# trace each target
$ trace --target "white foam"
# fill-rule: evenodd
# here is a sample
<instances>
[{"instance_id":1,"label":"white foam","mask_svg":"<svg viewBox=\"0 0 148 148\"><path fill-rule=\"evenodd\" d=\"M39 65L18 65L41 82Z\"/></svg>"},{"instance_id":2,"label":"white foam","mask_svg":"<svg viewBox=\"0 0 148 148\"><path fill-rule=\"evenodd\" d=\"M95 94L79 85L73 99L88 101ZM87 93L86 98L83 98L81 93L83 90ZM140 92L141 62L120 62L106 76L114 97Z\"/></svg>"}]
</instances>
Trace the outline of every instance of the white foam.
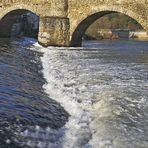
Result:
<instances>
[{"instance_id":1,"label":"white foam","mask_svg":"<svg viewBox=\"0 0 148 148\"><path fill-rule=\"evenodd\" d=\"M43 67L43 75L47 82L43 87L45 91L49 96L51 98L59 102L70 115L69 121L67 122L65 126L58 130L54 130L50 129L49 127L47 131L46 131L38 126L33 127L33 130L29 131L30 130L24 131L21 136L35 138L36 140L40 138L42 139L40 133L42 131L44 131L45 143L42 143L42 148L46 142L46 146L56 148L62 148L60 147L67 148L79 147L78 148L84 147L88 147L88 142L91 136L91 132L89 127L89 123L91 119L91 101L89 101L89 94L87 97L82 95L78 96L80 97L79 99L77 94L76 93L78 88L79 90L83 89L83 93L85 90L85 86L77 86L77 79L74 72L70 73L68 71L71 67L70 65L66 65L65 60L63 64L62 60L63 58L59 59L60 53L59 51L64 50L64 52L68 52L72 49L82 49L84 48L64 47L51 47L45 48L40 45L36 42L32 46L31 50L35 50L44 54L41 58L42 63ZM33 139L31 144L29 140L28 142L28 146L33 146L36 144L35 143ZM56 137L53 139L57 139L53 142L50 142L50 140L46 141L46 139L51 139L51 137ZM40 147L42 141L38 140L38 145L36 146ZM64 66L68 66L67 68Z\"/></svg>"},{"instance_id":2,"label":"white foam","mask_svg":"<svg viewBox=\"0 0 148 148\"><path fill-rule=\"evenodd\" d=\"M86 111L91 109L90 102L87 102L83 97L82 102L83 103L78 103L75 99L75 85L74 80L70 80L71 82L70 87L64 87L64 83L69 83L69 78L71 78L72 77L65 68L65 67L64 63L62 66L62 60L59 58L58 60L58 56L59 56L57 52L52 50L48 50L43 48L44 52L44 54L42 58L41 59L43 66L43 72L45 79L46 77L47 83L43 87L48 95L50 97L60 103L71 116L69 119L68 123L66 124L64 128L67 129L63 138L63 147L65 148L80 147L84 146L84 145L90 137L89 138L90 133L89 124L90 114L89 110L88 112ZM53 49L53 47L49 47L48 49ZM84 136L88 135L88 137ZM54 49L56 48L55 46ZM85 127L84 125L85 122Z\"/></svg>"},{"instance_id":3,"label":"white foam","mask_svg":"<svg viewBox=\"0 0 148 148\"><path fill-rule=\"evenodd\" d=\"M139 99L134 95L137 91L130 92L136 85L137 80L131 78L128 74L134 74L131 68L134 66L128 67L121 63L106 63L101 61L101 59L89 59L90 55L85 53L87 51L76 51L84 48L47 47L49 48L40 47L36 43L35 45L39 47L40 52L43 52L43 56L41 59L43 66L43 75L47 82L43 87L45 91L49 96L51 98L55 100L61 104L67 112L71 115L68 121L64 127L60 129L55 131L49 128L47 129L48 134L47 138L52 137L57 139L52 143L48 143L48 147L57 148L74 148L87 148L122 147L131 147L133 144L138 147L139 141L136 141L139 137L144 135L137 136L137 132L134 131L135 129L126 124L126 119L132 122L135 121L135 117L137 117L137 115L142 118L136 111L136 115L132 115L136 108L137 107L141 108L145 105L143 105L146 101L145 97L139 98ZM90 51L94 54L99 54L99 51ZM145 82L138 86L144 87ZM143 144L144 146L148 143L143 140ZM144 132L143 128L139 127L142 132ZM127 116L126 118L122 117L122 114ZM75 51L68 49L76 49ZM124 78L128 78L126 82ZM94 105L92 102L94 97L94 101ZM131 113L130 108L133 108ZM131 130L128 130L129 126ZM132 82L132 86L130 82Z\"/></svg>"},{"instance_id":4,"label":"white foam","mask_svg":"<svg viewBox=\"0 0 148 148\"><path fill-rule=\"evenodd\" d=\"M42 48L42 46L37 42L36 41L33 45L36 47L38 47Z\"/></svg>"}]
</instances>

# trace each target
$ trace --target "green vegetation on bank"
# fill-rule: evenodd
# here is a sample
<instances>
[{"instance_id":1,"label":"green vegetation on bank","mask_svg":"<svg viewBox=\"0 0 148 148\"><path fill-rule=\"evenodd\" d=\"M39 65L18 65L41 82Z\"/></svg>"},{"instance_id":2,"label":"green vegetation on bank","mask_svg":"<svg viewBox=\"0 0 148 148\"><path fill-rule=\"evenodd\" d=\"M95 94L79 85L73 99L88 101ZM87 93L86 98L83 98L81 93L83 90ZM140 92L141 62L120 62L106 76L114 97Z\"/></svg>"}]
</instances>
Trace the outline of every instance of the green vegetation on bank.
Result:
<instances>
[{"instance_id":1,"label":"green vegetation on bank","mask_svg":"<svg viewBox=\"0 0 148 148\"><path fill-rule=\"evenodd\" d=\"M131 18L126 15L119 13L113 13L108 15L107 15L101 18L96 21L87 29L86 34L89 36L96 38L96 36L98 36L99 29L100 30L104 30L121 29L128 29L134 31L138 30L142 30L142 27L138 22Z\"/></svg>"}]
</instances>

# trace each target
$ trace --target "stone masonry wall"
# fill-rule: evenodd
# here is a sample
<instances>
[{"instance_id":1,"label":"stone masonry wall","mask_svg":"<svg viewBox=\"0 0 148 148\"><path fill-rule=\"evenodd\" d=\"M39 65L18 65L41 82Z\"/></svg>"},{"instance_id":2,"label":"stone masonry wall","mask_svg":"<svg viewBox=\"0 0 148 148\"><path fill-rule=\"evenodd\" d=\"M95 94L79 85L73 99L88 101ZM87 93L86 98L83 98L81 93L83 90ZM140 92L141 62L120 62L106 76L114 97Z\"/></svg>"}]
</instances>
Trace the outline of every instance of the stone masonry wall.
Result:
<instances>
[{"instance_id":1,"label":"stone masonry wall","mask_svg":"<svg viewBox=\"0 0 148 148\"><path fill-rule=\"evenodd\" d=\"M148 32L148 0L92 0L81 0L78 2L75 0L69 0L69 11L68 16L70 19L70 32L71 36L78 25L85 19L89 16L98 12L105 11L115 11L123 13L131 17L141 24L146 31Z\"/></svg>"},{"instance_id":2,"label":"stone masonry wall","mask_svg":"<svg viewBox=\"0 0 148 148\"><path fill-rule=\"evenodd\" d=\"M0 0L0 19L4 18L4 16L10 12L11 12L14 10L23 9L28 10L34 13L39 16L39 30L38 39L39 43L43 45L44 46L54 45L55 46L68 46L69 44L69 19L67 18L68 14L68 0ZM4 29L1 31L6 32Z\"/></svg>"},{"instance_id":3,"label":"stone masonry wall","mask_svg":"<svg viewBox=\"0 0 148 148\"><path fill-rule=\"evenodd\" d=\"M46 17L42 17L44 18L40 18L40 24L39 29L38 40L41 45L45 46L45 47L50 45L51 46L69 46L69 19L65 18L60 18Z\"/></svg>"},{"instance_id":4,"label":"stone masonry wall","mask_svg":"<svg viewBox=\"0 0 148 148\"><path fill-rule=\"evenodd\" d=\"M104 14L107 14L107 12L111 12L113 11L120 12L127 15L131 17L141 24L146 31L148 32L148 0L78 0L24 0L0 0L0 19L2 18L8 13L16 9L24 9L29 10L33 12L38 15L41 19L40 23L39 42L44 42L48 43L45 45L58 45L62 46L66 45L66 46L70 44L70 41L73 34L78 27L81 22L90 16L99 12L104 12ZM82 30L84 31L83 29L83 25L81 25ZM97 16L99 16L99 17L103 16L102 14ZM86 30L86 23L84 27ZM47 39L45 42L45 38Z\"/></svg>"},{"instance_id":5,"label":"stone masonry wall","mask_svg":"<svg viewBox=\"0 0 148 148\"><path fill-rule=\"evenodd\" d=\"M63 17L67 17L68 2L67 1L69 0L0 0L0 18L1 18L9 12L15 9L26 9L31 11L37 14L38 15L43 17L44 16Z\"/></svg>"}]
</instances>

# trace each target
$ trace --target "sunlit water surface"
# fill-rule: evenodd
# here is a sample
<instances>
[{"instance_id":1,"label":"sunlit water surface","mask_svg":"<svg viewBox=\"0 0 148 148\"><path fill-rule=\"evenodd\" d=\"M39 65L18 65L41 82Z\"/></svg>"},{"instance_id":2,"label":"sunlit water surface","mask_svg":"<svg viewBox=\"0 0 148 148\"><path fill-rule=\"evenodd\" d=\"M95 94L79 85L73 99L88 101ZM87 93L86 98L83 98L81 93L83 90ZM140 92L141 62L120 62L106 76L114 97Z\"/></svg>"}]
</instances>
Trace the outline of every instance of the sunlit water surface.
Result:
<instances>
[{"instance_id":1,"label":"sunlit water surface","mask_svg":"<svg viewBox=\"0 0 148 148\"><path fill-rule=\"evenodd\" d=\"M147 148L148 144L148 42L131 41L101 42L91 41L83 43L83 48L61 48L51 47L45 48L41 47L33 40L25 38L13 41L3 40L0 43L0 148L59 148Z\"/></svg>"}]
</instances>

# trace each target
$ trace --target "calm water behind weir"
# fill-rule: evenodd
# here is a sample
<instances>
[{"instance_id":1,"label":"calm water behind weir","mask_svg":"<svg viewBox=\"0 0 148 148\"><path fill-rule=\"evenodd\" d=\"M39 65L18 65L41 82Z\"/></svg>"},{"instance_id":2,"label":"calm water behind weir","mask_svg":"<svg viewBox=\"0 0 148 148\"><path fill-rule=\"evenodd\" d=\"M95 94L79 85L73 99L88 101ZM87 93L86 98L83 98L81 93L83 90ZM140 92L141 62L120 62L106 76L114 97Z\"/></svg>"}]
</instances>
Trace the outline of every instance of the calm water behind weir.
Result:
<instances>
[{"instance_id":1,"label":"calm water behind weir","mask_svg":"<svg viewBox=\"0 0 148 148\"><path fill-rule=\"evenodd\" d=\"M0 148L58 148L147 148L148 142L148 42L129 41L101 42L90 41L83 44L83 48L60 48L52 47L44 48L39 46L35 41L28 39L20 39L17 41L12 41L4 40L0 42Z\"/></svg>"}]
</instances>

